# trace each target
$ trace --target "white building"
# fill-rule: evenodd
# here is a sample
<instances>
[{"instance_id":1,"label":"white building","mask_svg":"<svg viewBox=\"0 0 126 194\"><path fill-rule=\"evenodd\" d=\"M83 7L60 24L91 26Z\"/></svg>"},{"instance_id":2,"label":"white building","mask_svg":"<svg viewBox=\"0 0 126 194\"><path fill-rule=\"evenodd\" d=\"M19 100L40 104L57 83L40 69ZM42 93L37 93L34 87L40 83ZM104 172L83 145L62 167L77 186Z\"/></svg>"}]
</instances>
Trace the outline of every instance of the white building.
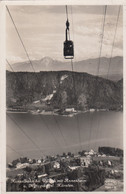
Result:
<instances>
[{"instance_id":1,"label":"white building","mask_svg":"<svg viewBox=\"0 0 126 194\"><path fill-rule=\"evenodd\" d=\"M77 111L73 108L66 108L65 111L68 112L75 112Z\"/></svg>"},{"instance_id":2,"label":"white building","mask_svg":"<svg viewBox=\"0 0 126 194\"><path fill-rule=\"evenodd\" d=\"M92 108L91 110L90 108L90 112L94 112L96 110Z\"/></svg>"},{"instance_id":3,"label":"white building","mask_svg":"<svg viewBox=\"0 0 126 194\"><path fill-rule=\"evenodd\" d=\"M60 163L59 162L55 162L53 166L55 169L59 169L60 167Z\"/></svg>"},{"instance_id":4,"label":"white building","mask_svg":"<svg viewBox=\"0 0 126 194\"><path fill-rule=\"evenodd\" d=\"M80 166L69 166L69 169L74 170L80 168Z\"/></svg>"},{"instance_id":5,"label":"white building","mask_svg":"<svg viewBox=\"0 0 126 194\"><path fill-rule=\"evenodd\" d=\"M37 162L39 164L43 163L42 162L41 159L38 159Z\"/></svg>"},{"instance_id":6,"label":"white building","mask_svg":"<svg viewBox=\"0 0 126 194\"><path fill-rule=\"evenodd\" d=\"M17 163L16 167L19 168L25 168L30 165L28 164L30 163L26 163L20 164L22 163Z\"/></svg>"},{"instance_id":7,"label":"white building","mask_svg":"<svg viewBox=\"0 0 126 194\"><path fill-rule=\"evenodd\" d=\"M97 153L92 149L89 151L89 155L93 155Z\"/></svg>"},{"instance_id":8,"label":"white building","mask_svg":"<svg viewBox=\"0 0 126 194\"><path fill-rule=\"evenodd\" d=\"M47 176L47 174L42 174L37 176L39 177L37 178L42 178Z\"/></svg>"}]
</instances>

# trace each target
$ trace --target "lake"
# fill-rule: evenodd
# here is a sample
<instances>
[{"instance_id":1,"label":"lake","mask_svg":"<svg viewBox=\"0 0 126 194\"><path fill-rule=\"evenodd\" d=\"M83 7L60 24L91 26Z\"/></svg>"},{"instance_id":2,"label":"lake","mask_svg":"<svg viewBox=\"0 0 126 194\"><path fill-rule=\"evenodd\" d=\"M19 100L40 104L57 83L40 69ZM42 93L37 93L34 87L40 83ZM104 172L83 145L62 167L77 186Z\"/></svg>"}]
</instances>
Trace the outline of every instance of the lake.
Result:
<instances>
[{"instance_id":1,"label":"lake","mask_svg":"<svg viewBox=\"0 0 126 194\"><path fill-rule=\"evenodd\" d=\"M41 158L42 155L51 155L58 154L69 151L76 154L79 150L88 150L92 149L97 151L99 146L109 146L114 147L123 148L123 112L105 111L101 111L97 112L88 112L79 114L73 117L67 117L58 115L33 115L29 113L7 113L7 127L6 131L7 137L7 162L10 162L15 159L21 156L25 156L31 158Z\"/></svg>"}]
</instances>

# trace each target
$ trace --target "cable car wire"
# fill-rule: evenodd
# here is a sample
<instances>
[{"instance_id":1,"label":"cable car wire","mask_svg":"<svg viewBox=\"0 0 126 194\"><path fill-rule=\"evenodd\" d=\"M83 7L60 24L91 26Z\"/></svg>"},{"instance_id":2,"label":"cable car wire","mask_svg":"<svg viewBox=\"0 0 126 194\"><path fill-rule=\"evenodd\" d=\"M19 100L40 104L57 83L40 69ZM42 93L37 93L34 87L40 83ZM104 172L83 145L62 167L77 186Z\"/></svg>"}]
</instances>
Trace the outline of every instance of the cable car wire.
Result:
<instances>
[{"instance_id":1,"label":"cable car wire","mask_svg":"<svg viewBox=\"0 0 126 194\"><path fill-rule=\"evenodd\" d=\"M95 104L95 99L97 95L98 89L98 79L99 73L101 62L101 56L103 43L104 33L105 24L106 18L107 9L107 5L105 5L104 14L103 22L102 31L101 42L99 54L99 58L98 63L97 72L95 80L95 87L94 94L95 92L93 100L92 105ZM93 114L92 116L90 124L89 137L88 151L90 147L91 136L92 130L93 118Z\"/></svg>"},{"instance_id":2,"label":"cable car wire","mask_svg":"<svg viewBox=\"0 0 126 194\"><path fill-rule=\"evenodd\" d=\"M23 42L19 32L15 23L9 10L7 6L6 7L8 12L11 19L13 23L17 33L22 44L27 56L32 68L34 72L35 74L36 72L31 61L25 46ZM38 80L39 82L39 79L37 75L36 75ZM66 10L67 12L67 8L66 6ZM47 128L49 129L48 126ZM40 117L41 117L41 116L40 115ZM45 124L45 121L44 122ZM46 125L47 127L47 124ZM60 129L60 131L61 131L61 130ZM62 133L61 134L62 136ZM63 138L64 140L64 137ZM66 143L66 142L65 141L65 143Z\"/></svg>"},{"instance_id":3,"label":"cable car wire","mask_svg":"<svg viewBox=\"0 0 126 194\"><path fill-rule=\"evenodd\" d=\"M76 93L75 84L74 71L74 66L72 58L71 60L71 67L72 71L73 85L74 94L75 102L77 100L76 97L77 96ZM80 148L82 152L81 138L80 131L79 121L78 116L78 110L76 110L77 112L76 118L77 122L77 127L78 131L77 129L78 133L78 136L80 144ZM71 7L72 21L72 28L73 26L73 16L72 7ZM68 11L66 12L67 16L67 20L68 18ZM77 101L76 103L76 109L77 107ZM74 34L74 29L73 32Z\"/></svg>"},{"instance_id":4,"label":"cable car wire","mask_svg":"<svg viewBox=\"0 0 126 194\"><path fill-rule=\"evenodd\" d=\"M63 138L64 143L67 148L67 146L68 144L63 134L57 119L56 118L52 113L52 115L53 117L59 130L61 135Z\"/></svg>"},{"instance_id":5,"label":"cable car wire","mask_svg":"<svg viewBox=\"0 0 126 194\"><path fill-rule=\"evenodd\" d=\"M73 43L74 41L74 30L73 17L73 9L71 4L71 9L72 21L72 25L73 37Z\"/></svg>"},{"instance_id":6,"label":"cable car wire","mask_svg":"<svg viewBox=\"0 0 126 194\"><path fill-rule=\"evenodd\" d=\"M103 39L104 37L105 20L106 20L107 5L105 6L105 12L104 12L103 28L102 29L101 47L100 46L99 61L98 61L97 76L99 76L100 64L101 64L101 53L102 53ZM96 82L96 83L98 83ZM98 79L98 78L97 78ZM96 88L97 89L97 88ZM97 91L97 90L96 91Z\"/></svg>"},{"instance_id":7,"label":"cable car wire","mask_svg":"<svg viewBox=\"0 0 126 194\"><path fill-rule=\"evenodd\" d=\"M110 69L111 63L113 52L114 45L115 43L115 39L117 31L118 23L120 12L121 6L119 6L118 14L117 17L115 31L113 41L112 46L110 58L108 70L107 75L107 80L108 78Z\"/></svg>"},{"instance_id":8,"label":"cable car wire","mask_svg":"<svg viewBox=\"0 0 126 194\"><path fill-rule=\"evenodd\" d=\"M8 12L14 26L20 40L25 51L29 61L34 72L35 73L36 73L36 72L31 61L25 46L23 42L19 32L16 25L10 12L7 6L6 7ZM40 117L44 122L48 129L51 133L52 135L52 133L48 126L43 118L39 115ZM39 82L39 79L37 75L35 74L37 78ZM57 142L56 138L55 137L55 142ZM60 129L59 129L61 133L62 136L62 133ZM60 145L59 142L58 145ZM63 138L64 140L64 137ZM66 142L65 143L66 145Z\"/></svg>"},{"instance_id":9,"label":"cable car wire","mask_svg":"<svg viewBox=\"0 0 126 194\"><path fill-rule=\"evenodd\" d=\"M71 60L71 65L72 71L73 85L73 91L74 89L73 93L74 91L74 96L76 103L76 109L77 113L76 117L77 123L77 127L78 135L80 146L81 152L82 150L81 137L80 133L80 129L78 116L77 103L76 95L77 96L76 94L75 83L74 71L74 67L72 59Z\"/></svg>"},{"instance_id":10,"label":"cable car wire","mask_svg":"<svg viewBox=\"0 0 126 194\"><path fill-rule=\"evenodd\" d=\"M6 61L8 65L14 74L14 76L15 76L17 80L19 80L21 85L22 85L22 88L24 88L24 85L23 84L19 79L19 78L11 65L7 59L6 60Z\"/></svg>"},{"instance_id":11,"label":"cable car wire","mask_svg":"<svg viewBox=\"0 0 126 194\"><path fill-rule=\"evenodd\" d=\"M7 59L6 60L6 61L8 65L12 71L13 72L15 73L14 69L12 67Z\"/></svg>"},{"instance_id":12,"label":"cable car wire","mask_svg":"<svg viewBox=\"0 0 126 194\"><path fill-rule=\"evenodd\" d=\"M9 114L6 115L10 118L9 119L13 121L18 128L27 138L28 140L29 138L30 143L31 141L33 145L44 155L44 154L40 148L35 142L34 140L33 142L33 140L22 128L15 120L16 119L12 118Z\"/></svg>"},{"instance_id":13,"label":"cable car wire","mask_svg":"<svg viewBox=\"0 0 126 194\"><path fill-rule=\"evenodd\" d=\"M54 139L56 143L57 142L56 146L58 143L58 146L60 146L57 140L48 126L44 118L42 117L40 116L42 115L39 115L40 119L41 119L48 130ZM14 75L15 75L17 79L19 79L18 75L17 77L16 74L16 73L7 59L6 58L7 63L12 71L15 73ZM21 80L20 83L22 84Z\"/></svg>"},{"instance_id":14,"label":"cable car wire","mask_svg":"<svg viewBox=\"0 0 126 194\"><path fill-rule=\"evenodd\" d=\"M119 6L117 17L116 22L114 33L112 45L111 50L110 56L108 69L106 77L107 80L109 76L109 73L111 65L112 58L113 52L115 41L117 30L119 18L121 6ZM96 133L96 140L98 135L99 130L100 120L101 115L99 115L98 126ZM106 86L105 89L107 89Z\"/></svg>"},{"instance_id":15,"label":"cable car wire","mask_svg":"<svg viewBox=\"0 0 126 194\"><path fill-rule=\"evenodd\" d=\"M67 21L69 23L69 19L68 19L68 9L67 9L67 5L66 5L66 18L67 18ZM69 40L70 40L70 29L68 29ZM70 24L69 24L70 25Z\"/></svg>"},{"instance_id":16,"label":"cable car wire","mask_svg":"<svg viewBox=\"0 0 126 194\"><path fill-rule=\"evenodd\" d=\"M32 67L32 68L34 71L35 73L35 70L31 61L28 53L25 47L24 42L23 42L19 32L16 25L10 12L8 6L6 6L6 8L11 19L17 33L23 47L25 51L27 57Z\"/></svg>"},{"instance_id":17,"label":"cable car wire","mask_svg":"<svg viewBox=\"0 0 126 194\"><path fill-rule=\"evenodd\" d=\"M44 118L43 117L42 118L40 114L39 116L41 120L42 120L46 127L53 137L55 141L56 143L57 141L58 146L60 146L57 140L48 126ZM6 59L7 63L13 72L16 73L12 67L8 60L7 61ZM13 74L17 77L15 78L19 79L18 76L15 75L17 74ZM21 82L20 82L21 84L23 83Z\"/></svg>"},{"instance_id":18,"label":"cable car wire","mask_svg":"<svg viewBox=\"0 0 126 194\"><path fill-rule=\"evenodd\" d=\"M42 118L42 120L46 126L48 130L51 134L55 141L56 145L58 145L61 149L62 147L57 140L57 139L54 135L50 129L48 125L43 117L41 117L40 113L39 116L41 120Z\"/></svg>"},{"instance_id":19,"label":"cable car wire","mask_svg":"<svg viewBox=\"0 0 126 194\"><path fill-rule=\"evenodd\" d=\"M7 144L6 146L12 150L14 152L21 157L21 154L9 145ZM22 155L23 157L23 154Z\"/></svg>"},{"instance_id":20,"label":"cable car wire","mask_svg":"<svg viewBox=\"0 0 126 194\"><path fill-rule=\"evenodd\" d=\"M68 12L67 5L64 7L66 7L66 11L67 21L68 19Z\"/></svg>"},{"instance_id":21,"label":"cable car wire","mask_svg":"<svg viewBox=\"0 0 126 194\"><path fill-rule=\"evenodd\" d=\"M58 144L57 140L48 126L44 118L43 117L42 118L40 114L39 116L40 118L43 122L46 127L53 137L55 141L55 143L56 141L59 147L59 142ZM16 73L7 59L6 60L6 61L10 68L15 74L14 74L17 79L19 79L19 78ZM23 85L21 81L19 82Z\"/></svg>"},{"instance_id":22,"label":"cable car wire","mask_svg":"<svg viewBox=\"0 0 126 194\"><path fill-rule=\"evenodd\" d=\"M73 62L71 57L71 66L72 72L73 86L74 100L76 101L77 100L76 97L77 96L76 93L75 84L75 80L74 75L75 77L74 73L74 69L73 65L74 67ZM77 113L76 117L77 123L77 128L79 141L80 145L80 149L82 150L81 140L80 131L79 123L78 116L78 110ZM66 12L67 22L69 19L68 18L68 14L67 5L66 8ZM69 40L70 38L70 31L69 33ZM77 101L76 103L76 109L77 107ZM72 12L71 13L72 15Z\"/></svg>"},{"instance_id":23,"label":"cable car wire","mask_svg":"<svg viewBox=\"0 0 126 194\"><path fill-rule=\"evenodd\" d=\"M78 111L77 112L77 118L76 116L77 120L77 127L79 130L79 136L78 134L80 144L80 148L81 150L79 151L82 151L82 148L81 137L79 124ZM74 41L74 30L73 17L73 13L72 4L71 6L71 10L72 20L72 24L73 38L73 43ZM74 65L72 59L71 60L71 65L73 74L74 72ZM74 92L75 90L75 82L73 79L74 83L73 87L74 85Z\"/></svg>"}]
</instances>

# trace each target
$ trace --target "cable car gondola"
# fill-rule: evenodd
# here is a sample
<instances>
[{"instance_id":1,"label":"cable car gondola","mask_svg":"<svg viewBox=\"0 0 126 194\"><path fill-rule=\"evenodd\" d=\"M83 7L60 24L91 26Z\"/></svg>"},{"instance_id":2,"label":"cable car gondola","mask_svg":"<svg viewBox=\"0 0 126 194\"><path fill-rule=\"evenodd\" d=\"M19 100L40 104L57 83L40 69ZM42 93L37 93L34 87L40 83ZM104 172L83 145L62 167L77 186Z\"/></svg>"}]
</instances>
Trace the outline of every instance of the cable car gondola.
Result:
<instances>
[{"instance_id":1,"label":"cable car gondola","mask_svg":"<svg viewBox=\"0 0 126 194\"><path fill-rule=\"evenodd\" d=\"M64 42L64 58L67 59L73 59L74 57L74 45L72 40L68 40L69 25L69 22L67 18L66 25L66 40Z\"/></svg>"}]
</instances>

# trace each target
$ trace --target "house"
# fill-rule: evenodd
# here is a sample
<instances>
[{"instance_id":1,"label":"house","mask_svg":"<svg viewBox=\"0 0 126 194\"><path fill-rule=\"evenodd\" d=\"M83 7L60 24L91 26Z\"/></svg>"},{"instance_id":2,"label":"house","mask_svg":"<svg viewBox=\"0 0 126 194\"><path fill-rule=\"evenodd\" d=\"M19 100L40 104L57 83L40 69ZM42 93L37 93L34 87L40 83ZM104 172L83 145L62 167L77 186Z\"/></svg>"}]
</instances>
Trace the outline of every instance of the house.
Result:
<instances>
[{"instance_id":1,"label":"house","mask_svg":"<svg viewBox=\"0 0 126 194\"><path fill-rule=\"evenodd\" d=\"M21 174L17 174L17 176L23 176L22 172Z\"/></svg>"},{"instance_id":2,"label":"house","mask_svg":"<svg viewBox=\"0 0 126 194\"><path fill-rule=\"evenodd\" d=\"M90 112L94 112L96 110L92 108L91 110L90 108Z\"/></svg>"},{"instance_id":3,"label":"house","mask_svg":"<svg viewBox=\"0 0 126 194\"><path fill-rule=\"evenodd\" d=\"M59 162L55 162L53 166L55 169L59 169L60 167L60 163Z\"/></svg>"},{"instance_id":4,"label":"house","mask_svg":"<svg viewBox=\"0 0 126 194\"><path fill-rule=\"evenodd\" d=\"M37 176L39 177L37 178L42 178L47 176L47 174L42 174Z\"/></svg>"},{"instance_id":5,"label":"house","mask_svg":"<svg viewBox=\"0 0 126 194\"><path fill-rule=\"evenodd\" d=\"M49 182L50 184L54 184L55 182L56 181L51 178L49 178Z\"/></svg>"},{"instance_id":6,"label":"house","mask_svg":"<svg viewBox=\"0 0 126 194\"><path fill-rule=\"evenodd\" d=\"M79 166L68 166L71 171L72 169L72 171L77 169L81 167Z\"/></svg>"},{"instance_id":7,"label":"house","mask_svg":"<svg viewBox=\"0 0 126 194\"><path fill-rule=\"evenodd\" d=\"M20 164L22 163L17 163L16 167L19 168L25 168L30 165L28 164L30 163L26 163Z\"/></svg>"},{"instance_id":8,"label":"house","mask_svg":"<svg viewBox=\"0 0 126 194\"><path fill-rule=\"evenodd\" d=\"M13 164L12 163L8 163L8 167L11 168L13 167Z\"/></svg>"},{"instance_id":9,"label":"house","mask_svg":"<svg viewBox=\"0 0 126 194\"><path fill-rule=\"evenodd\" d=\"M91 157L87 157L83 156L84 157L80 157L81 165L82 166L88 167L91 163Z\"/></svg>"},{"instance_id":10,"label":"house","mask_svg":"<svg viewBox=\"0 0 126 194\"><path fill-rule=\"evenodd\" d=\"M108 160L108 165L111 166L112 165L111 161Z\"/></svg>"},{"instance_id":11,"label":"house","mask_svg":"<svg viewBox=\"0 0 126 194\"><path fill-rule=\"evenodd\" d=\"M33 160L32 159L28 159L29 164L32 164L33 162Z\"/></svg>"},{"instance_id":12,"label":"house","mask_svg":"<svg viewBox=\"0 0 126 194\"><path fill-rule=\"evenodd\" d=\"M41 159L38 159L37 162L39 164L43 163L42 162Z\"/></svg>"},{"instance_id":13,"label":"house","mask_svg":"<svg viewBox=\"0 0 126 194\"><path fill-rule=\"evenodd\" d=\"M89 155L95 155L96 153L92 148L89 152Z\"/></svg>"},{"instance_id":14,"label":"house","mask_svg":"<svg viewBox=\"0 0 126 194\"><path fill-rule=\"evenodd\" d=\"M66 108L65 111L68 112L75 112L77 111L73 108Z\"/></svg>"},{"instance_id":15,"label":"house","mask_svg":"<svg viewBox=\"0 0 126 194\"><path fill-rule=\"evenodd\" d=\"M88 155L89 155L89 152L86 152L83 154Z\"/></svg>"},{"instance_id":16,"label":"house","mask_svg":"<svg viewBox=\"0 0 126 194\"><path fill-rule=\"evenodd\" d=\"M106 157L105 153L104 155L103 153L102 157Z\"/></svg>"},{"instance_id":17,"label":"house","mask_svg":"<svg viewBox=\"0 0 126 194\"><path fill-rule=\"evenodd\" d=\"M74 158L79 158L81 156L79 155L74 155Z\"/></svg>"}]
</instances>

